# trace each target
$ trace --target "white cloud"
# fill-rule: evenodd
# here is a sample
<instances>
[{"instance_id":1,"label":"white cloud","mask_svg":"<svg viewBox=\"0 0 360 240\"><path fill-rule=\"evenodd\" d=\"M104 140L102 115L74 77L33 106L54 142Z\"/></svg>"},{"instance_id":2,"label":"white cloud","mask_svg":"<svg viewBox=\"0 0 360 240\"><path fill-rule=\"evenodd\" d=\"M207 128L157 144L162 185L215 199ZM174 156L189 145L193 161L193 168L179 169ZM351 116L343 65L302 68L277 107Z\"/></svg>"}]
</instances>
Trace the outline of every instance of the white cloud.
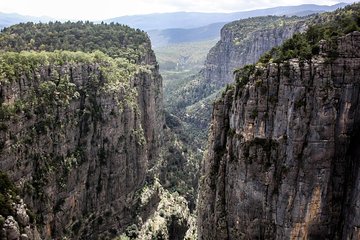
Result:
<instances>
[{"instance_id":1,"label":"white cloud","mask_svg":"<svg viewBox=\"0 0 360 240\"><path fill-rule=\"evenodd\" d=\"M102 0L100 1L84 0L7 0L1 0L0 5L0 12L16 12L22 14L37 16L48 16L60 19L68 19L97 20L110 18L125 15L145 14L149 13L160 12L188 11L205 12L232 12L271 7L277 6L296 5L307 3L322 4L331 5L341 1L333 0L294 0L290 1L286 0L224 0L220 1L206 0L151 0ZM348 0L344 2L352 2L354 1Z\"/></svg>"}]
</instances>

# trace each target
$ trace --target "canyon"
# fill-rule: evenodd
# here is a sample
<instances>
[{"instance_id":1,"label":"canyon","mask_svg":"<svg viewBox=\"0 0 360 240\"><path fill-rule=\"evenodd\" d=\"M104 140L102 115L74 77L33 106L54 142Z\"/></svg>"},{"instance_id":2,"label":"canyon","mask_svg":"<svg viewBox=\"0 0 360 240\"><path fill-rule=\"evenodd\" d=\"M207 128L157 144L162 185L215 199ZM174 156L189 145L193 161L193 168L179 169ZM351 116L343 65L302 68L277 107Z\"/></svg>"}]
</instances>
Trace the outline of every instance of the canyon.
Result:
<instances>
[{"instance_id":1,"label":"canyon","mask_svg":"<svg viewBox=\"0 0 360 240\"><path fill-rule=\"evenodd\" d=\"M334 12L302 17L271 16L251 18L232 22L222 27L220 41L209 51L202 71L189 79L169 97L172 103L164 103L163 82L156 57L147 33L114 23L69 22L39 23L23 23L6 28L0 34L0 222L0 239L114 239L118 240L145 239L360 239L360 210L359 139L360 47L359 4L354 4Z\"/></svg>"}]
</instances>

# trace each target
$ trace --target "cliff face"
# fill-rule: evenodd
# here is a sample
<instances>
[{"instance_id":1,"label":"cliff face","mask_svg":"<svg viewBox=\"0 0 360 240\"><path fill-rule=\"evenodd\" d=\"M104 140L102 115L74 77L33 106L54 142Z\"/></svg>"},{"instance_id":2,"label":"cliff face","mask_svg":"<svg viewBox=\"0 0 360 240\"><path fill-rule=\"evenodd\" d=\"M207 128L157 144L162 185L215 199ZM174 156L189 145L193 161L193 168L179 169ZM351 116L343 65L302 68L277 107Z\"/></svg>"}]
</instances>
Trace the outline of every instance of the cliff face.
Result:
<instances>
[{"instance_id":1,"label":"cliff face","mask_svg":"<svg viewBox=\"0 0 360 240\"><path fill-rule=\"evenodd\" d=\"M44 239L57 238L66 236L72 239L93 239L117 236L136 216L136 191L143 186L149 168L156 161L161 143L163 123L162 104L162 80L159 74L155 57L149 46L139 64L112 59L99 53L84 54L66 52L44 53L9 53L10 56L2 57L2 63L8 66L14 66L14 74L10 80L9 75L3 73L0 88L1 116L0 169L6 172L19 188L27 206L34 211L41 235ZM34 64L26 69L28 63Z\"/></svg>"},{"instance_id":2,"label":"cliff face","mask_svg":"<svg viewBox=\"0 0 360 240\"><path fill-rule=\"evenodd\" d=\"M359 239L360 235L359 225L360 213L359 191L360 107L359 101L360 65L360 32L355 32L338 39L338 58L330 61L326 55L327 45L322 45L322 53L308 62L302 63L295 59L279 64L272 63L265 66L258 66L246 85L237 84L236 88L230 89L224 95L214 106L208 152L203 164L199 198L198 221L200 239Z\"/></svg>"},{"instance_id":3,"label":"cliff face","mask_svg":"<svg viewBox=\"0 0 360 240\"><path fill-rule=\"evenodd\" d=\"M224 26L221 31L221 40L209 51L202 74L207 82L216 84L222 87L233 81L233 71L238 68L247 64L253 64L266 52L272 49L273 47L281 45L285 40L292 37L294 33L303 32L306 28L306 24L304 19L298 18L290 19L278 17L260 17L231 23ZM255 21L247 26L247 21Z\"/></svg>"}]
</instances>

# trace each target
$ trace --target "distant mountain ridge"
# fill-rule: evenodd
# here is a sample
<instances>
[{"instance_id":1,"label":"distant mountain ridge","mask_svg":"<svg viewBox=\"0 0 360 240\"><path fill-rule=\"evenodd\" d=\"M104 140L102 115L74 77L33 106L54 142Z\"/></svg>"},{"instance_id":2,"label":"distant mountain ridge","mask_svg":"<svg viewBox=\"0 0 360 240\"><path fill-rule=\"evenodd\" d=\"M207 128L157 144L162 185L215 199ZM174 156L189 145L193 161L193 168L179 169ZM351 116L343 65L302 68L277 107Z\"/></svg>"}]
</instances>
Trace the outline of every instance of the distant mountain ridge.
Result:
<instances>
[{"instance_id":1,"label":"distant mountain ridge","mask_svg":"<svg viewBox=\"0 0 360 240\"><path fill-rule=\"evenodd\" d=\"M290 16L307 16L313 14L320 13L328 11L332 11L338 8L349 5L345 3L341 3L331 6L326 6L311 4L306 4L297 6L283 7L279 7L242 12L227 14L223 14L222 20L227 19L234 18L233 20L213 23L203 26L192 28L173 28L163 29L147 30L153 44L154 48L162 47L173 44L214 40L215 39L219 39L221 29L225 24L234 20L238 20L252 17L272 15L283 16L283 15ZM211 12L208 18L214 21L221 18L220 14L215 14L215 18L210 18ZM194 13L188 13L188 17L192 17ZM176 21L176 19L172 19L172 21ZM195 18L192 22L196 22ZM181 13L174 13L177 15ZM165 17L168 15L162 15Z\"/></svg>"},{"instance_id":2,"label":"distant mountain ridge","mask_svg":"<svg viewBox=\"0 0 360 240\"><path fill-rule=\"evenodd\" d=\"M276 15L280 16L284 15L291 16L295 15L300 16L316 13L334 10L348 5L347 3L340 3L330 6L326 5L306 4L295 6L284 6L262 9L230 13L211 13L189 12L159 13L143 15L139 15L125 16L104 20L104 22L116 22L128 25L135 28L139 28L146 31L156 29L160 30L172 28L195 28L215 23L226 22L252 17L271 15Z\"/></svg>"},{"instance_id":3,"label":"distant mountain ridge","mask_svg":"<svg viewBox=\"0 0 360 240\"><path fill-rule=\"evenodd\" d=\"M48 22L54 20L53 18L45 16L39 17L30 16L22 15L15 13L4 13L0 12L0 29L22 22L30 22L28 21L35 22Z\"/></svg>"}]
</instances>

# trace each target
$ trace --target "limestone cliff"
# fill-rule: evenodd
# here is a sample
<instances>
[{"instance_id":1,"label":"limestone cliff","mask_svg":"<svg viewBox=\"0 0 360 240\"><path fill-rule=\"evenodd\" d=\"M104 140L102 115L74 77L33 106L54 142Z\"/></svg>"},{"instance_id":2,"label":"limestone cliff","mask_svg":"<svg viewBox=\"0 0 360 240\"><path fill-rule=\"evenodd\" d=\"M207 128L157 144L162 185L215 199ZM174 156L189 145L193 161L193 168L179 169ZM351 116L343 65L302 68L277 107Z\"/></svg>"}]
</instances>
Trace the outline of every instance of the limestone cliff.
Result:
<instances>
[{"instance_id":1,"label":"limestone cliff","mask_svg":"<svg viewBox=\"0 0 360 240\"><path fill-rule=\"evenodd\" d=\"M205 79L205 82L214 84L222 87L233 81L233 71L238 67L257 62L260 56L274 47L282 44L287 39L293 36L294 33L303 32L306 28L306 18L293 17L291 18L270 16L264 17L252 18L233 22L226 25L221 29L221 40L209 51L202 74Z\"/></svg>"},{"instance_id":2,"label":"limestone cliff","mask_svg":"<svg viewBox=\"0 0 360 240\"><path fill-rule=\"evenodd\" d=\"M320 54L305 62L298 59L292 59L286 62L257 65L247 83L239 83L227 89L223 96L215 103L212 118L209 148L203 164L200 188L198 215L199 235L201 239L360 239L359 225L360 213L359 191L360 107L359 101L360 81L360 32L354 32L338 39L337 44L337 57L330 59L328 55L329 46L322 42Z\"/></svg>"},{"instance_id":3,"label":"limestone cliff","mask_svg":"<svg viewBox=\"0 0 360 240\"><path fill-rule=\"evenodd\" d=\"M51 52L41 52L1 53L1 70L0 93L1 112L0 147L0 169L6 172L20 190L20 194L27 205L35 214L41 237L45 239L55 239L66 237L73 239L103 239L119 235L127 225L133 222L137 214L137 206L136 191L145 184L148 169L154 164L158 155L162 137L163 120L162 109L162 81L155 57L148 43L145 47L140 62L136 63L124 58L114 59L100 52L88 53L59 51Z\"/></svg>"}]
</instances>

